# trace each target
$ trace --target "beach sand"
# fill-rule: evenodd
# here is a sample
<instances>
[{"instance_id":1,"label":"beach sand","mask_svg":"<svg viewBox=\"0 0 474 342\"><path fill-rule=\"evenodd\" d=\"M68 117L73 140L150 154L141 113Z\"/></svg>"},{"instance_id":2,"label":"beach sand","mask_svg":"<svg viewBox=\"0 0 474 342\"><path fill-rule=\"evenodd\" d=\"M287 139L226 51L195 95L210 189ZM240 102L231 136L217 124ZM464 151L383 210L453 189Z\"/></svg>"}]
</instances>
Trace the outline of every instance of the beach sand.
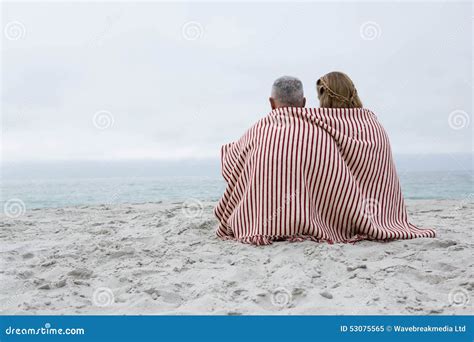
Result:
<instances>
[{"instance_id":1,"label":"beach sand","mask_svg":"<svg viewBox=\"0 0 474 342\"><path fill-rule=\"evenodd\" d=\"M474 289L472 247L473 203L466 200L410 200L407 204L412 222L420 226L437 228L438 237L434 239L399 240L387 243L364 241L354 244L331 244L307 241L295 243L280 242L260 247L216 239L214 232L217 224L212 212L215 203L158 203L29 210L17 219L0 216L0 306L2 314L219 314L227 315L256 314L472 314L472 294Z\"/></svg>"}]
</instances>

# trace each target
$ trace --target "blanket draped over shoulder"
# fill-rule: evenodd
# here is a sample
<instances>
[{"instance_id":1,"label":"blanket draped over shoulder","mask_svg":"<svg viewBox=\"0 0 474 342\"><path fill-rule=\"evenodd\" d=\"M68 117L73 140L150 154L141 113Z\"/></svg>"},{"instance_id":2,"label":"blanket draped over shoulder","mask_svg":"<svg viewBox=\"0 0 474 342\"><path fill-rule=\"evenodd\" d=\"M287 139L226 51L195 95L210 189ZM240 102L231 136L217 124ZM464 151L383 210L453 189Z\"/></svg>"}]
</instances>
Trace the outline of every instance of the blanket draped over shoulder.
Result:
<instances>
[{"instance_id":1,"label":"blanket draped over shoulder","mask_svg":"<svg viewBox=\"0 0 474 342\"><path fill-rule=\"evenodd\" d=\"M269 244L275 240L299 241L306 239L330 242L353 242L364 239L377 240L410 239L420 237L435 237L435 231L431 229L421 229L408 222L407 214L387 134L373 113L366 109L281 108L273 111L250 128L238 141L224 145L221 150L222 175L227 183L225 192L214 211L219 221L217 232L218 237L259 245Z\"/></svg>"}]
</instances>

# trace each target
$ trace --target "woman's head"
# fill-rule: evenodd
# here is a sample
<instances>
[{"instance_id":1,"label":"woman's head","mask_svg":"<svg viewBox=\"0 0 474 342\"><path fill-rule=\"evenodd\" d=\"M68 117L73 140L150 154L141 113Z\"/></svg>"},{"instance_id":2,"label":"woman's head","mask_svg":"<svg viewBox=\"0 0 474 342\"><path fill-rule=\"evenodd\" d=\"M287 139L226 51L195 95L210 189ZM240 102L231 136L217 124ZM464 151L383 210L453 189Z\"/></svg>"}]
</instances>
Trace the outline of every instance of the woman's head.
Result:
<instances>
[{"instance_id":1,"label":"woman's head","mask_svg":"<svg viewBox=\"0 0 474 342\"><path fill-rule=\"evenodd\" d=\"M362 108L363 106L356 89L351 79L345 74L341 72L332 72L325 75L318 80L316 86L317 88L318 98L320 102L320 107L331 108Z\"/></svg>"}]
</instances>

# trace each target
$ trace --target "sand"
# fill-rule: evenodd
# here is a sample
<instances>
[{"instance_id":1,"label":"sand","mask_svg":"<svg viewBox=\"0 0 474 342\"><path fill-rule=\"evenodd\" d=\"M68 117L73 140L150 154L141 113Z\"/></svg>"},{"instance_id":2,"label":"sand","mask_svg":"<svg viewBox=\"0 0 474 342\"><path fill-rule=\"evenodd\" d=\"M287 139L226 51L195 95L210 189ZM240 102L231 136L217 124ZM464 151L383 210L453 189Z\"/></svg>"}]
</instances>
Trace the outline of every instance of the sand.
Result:
<instances>
[{"instance_id":1,"label":"sand","mask_svg":"<svg viewBox=\"0 0 474 342\"><path fill-rule=\"evenodd\" d=\"M259 247L217 239L214 234L217 223L212 213L213 202L161 203L27 210L25 214L15 219L0 215L0 306L2 314L221 314L225 315L258 314L472 314L472 294L474 289L472 248L473 202L466 200L410 200L407 204L413 223L437 229L438 237L434 239L399 240L387 243L365 241L354 244L327 244L308 241L297 243L280 242Z\"/></svg>"}]
</instances>

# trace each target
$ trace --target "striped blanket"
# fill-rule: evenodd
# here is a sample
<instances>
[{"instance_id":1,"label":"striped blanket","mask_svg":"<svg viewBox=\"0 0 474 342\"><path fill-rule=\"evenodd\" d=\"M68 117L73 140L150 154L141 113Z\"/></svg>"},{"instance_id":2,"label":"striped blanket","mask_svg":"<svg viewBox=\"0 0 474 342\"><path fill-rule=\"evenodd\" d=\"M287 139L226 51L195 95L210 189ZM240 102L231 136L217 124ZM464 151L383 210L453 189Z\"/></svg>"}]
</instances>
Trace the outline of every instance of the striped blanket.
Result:
<instances>
[{"instance_id":1,"label":"striped blanket","mask_svg":"<svg viewBox=\"0 0 474 342\"><path fill-rule=\"evenodd\" d=\"M366 109L290 108L281 108L273 111L254 125L237 141L223 146L221 150L222 174L227 183L226 190L214 211L219 221L217 232L218 237L259 245L269 244L275 240L301 241L305 239L330 242L353 242L364 239L375 240L409 239L420 237L435 237L435 231L431 229L421 229L408 222L406 210L387 135L374 114Z\"/></svg>"}]
</instances>

